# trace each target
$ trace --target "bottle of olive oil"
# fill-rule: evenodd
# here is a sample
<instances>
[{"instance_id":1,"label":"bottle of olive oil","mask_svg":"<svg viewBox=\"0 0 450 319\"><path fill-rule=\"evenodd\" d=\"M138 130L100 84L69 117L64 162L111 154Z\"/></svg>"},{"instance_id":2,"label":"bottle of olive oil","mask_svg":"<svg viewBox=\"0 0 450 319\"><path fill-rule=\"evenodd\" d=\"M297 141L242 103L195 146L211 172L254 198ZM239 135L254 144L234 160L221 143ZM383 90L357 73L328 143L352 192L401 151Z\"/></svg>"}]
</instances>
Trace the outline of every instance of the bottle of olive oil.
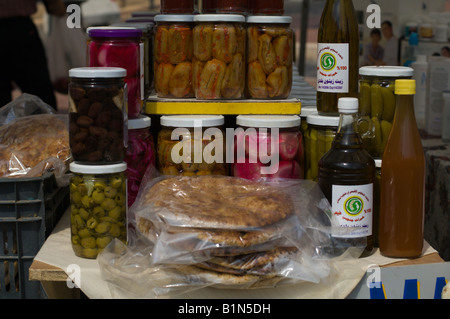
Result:
<instances>
[{"instance_id":1,"label":"bottle of olive oil","mask_svg":"<svg viewBox=\"0 0 450 319\"><path fill-rule=\"evenodd\" d=\"M375 161L363 146L361 138L356 128L358 114L358 98L342 98L338 100L339 120L338 131L332 143L332 147L319 161L319 172L318 183L323 193L330 203L334 220L336 220L338 225L332 235L339 248L350 246L361 247L366 245L360 256L367 256L373 252L374 242L372 233L374 188L375 178Z\"/></svg>"},{"instance_id":2,"label":"bottle of olive oil","mask_svg":"<svg viewBox=\"0 0 450 319\"><path fill-rule=\"evenodd\" d=\"M359 28L357 19L352 0L327 0L325 7L322 14L318 34L317 77L317 107L319 114L325 115L338 116L337 102L340 97L358 97L358 91L359 44Z\"/></svg>"}]
</instances>

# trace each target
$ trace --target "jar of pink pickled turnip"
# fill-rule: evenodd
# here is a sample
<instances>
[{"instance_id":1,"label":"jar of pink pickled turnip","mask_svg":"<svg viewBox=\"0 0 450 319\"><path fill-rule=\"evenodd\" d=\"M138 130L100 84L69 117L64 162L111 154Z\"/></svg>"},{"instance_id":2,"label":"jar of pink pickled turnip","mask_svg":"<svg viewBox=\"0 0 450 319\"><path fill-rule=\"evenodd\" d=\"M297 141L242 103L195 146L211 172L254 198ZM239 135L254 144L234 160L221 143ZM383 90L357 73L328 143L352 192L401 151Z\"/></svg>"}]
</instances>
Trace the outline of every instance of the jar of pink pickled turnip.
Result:
<instances>
[{"instance_id":1,"label":"jar of pink pickled turnip","mask_svg":"<svg viewBox=\"0 0 450 319\"><path fill-rule=\"evenodd\" d=\"M87 50L88 66L93 67L120 67L126 69L127 73L125 80L127 87L127 112L130 119L137 118L141 112L143 106L144 94L144 71L143 67L144 63L144 47L141 41L142 31L138 29L130 27L112 27L96 27L88 28L89 41Z\"/></svg>"},{"instance_id":2,"label":"jar of pink pickled turnip","mask_svg":"<svg viewBox=\"0 0 450 319\"><path fill-rule=\"evenodd\" d=\"M156 157L154 140L150 130L151 125L151 121L150 117L141 114L138 118L129 120L128 123L128 145L125 156L125 162L127 163L128 189L128 207L130 207L134 202L138 193L143 177L146 173L151 174L155 174Z\"/></svg>"},{"instance_id":3,"label":"jar of pink pickled turnip","mask_svg":"<svg viewBox=\"0 0 450 319\"><path fill-rule=\"evenodd\" d=\"M234 156L235 156L231 171L233 176L253 180L257 180L261 178L271 178L304 179L304 155L303 138L300 130L301 120L299 116L295 115L239 115L236 119L237 128L235 132Z\"/></svg>"}]
</instances>

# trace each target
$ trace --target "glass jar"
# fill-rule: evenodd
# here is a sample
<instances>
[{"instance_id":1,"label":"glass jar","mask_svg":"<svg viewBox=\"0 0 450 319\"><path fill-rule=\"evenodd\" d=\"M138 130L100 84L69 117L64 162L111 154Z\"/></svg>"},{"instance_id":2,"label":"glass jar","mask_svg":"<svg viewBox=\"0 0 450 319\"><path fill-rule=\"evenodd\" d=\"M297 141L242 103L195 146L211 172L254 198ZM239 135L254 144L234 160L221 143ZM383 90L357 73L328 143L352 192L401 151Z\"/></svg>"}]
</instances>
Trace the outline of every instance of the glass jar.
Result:
<instances>
[{"instance_id":1,"label":"glass jar","mask_svg":"<svg viewBox=\"0 0 450 319\"><path fill-rule=\"evenodd\" d=\"M324 116L317 114L312 114L307 116L308 130L305 137L305 151L306 165L305 178L314 181L318 181L318 164L323 155L330 150L334 138L337 132L339 121L339 116Z\"/></svg>"},{"instance_id":2,"label":"glass jar","mask_svg":"<svg viewBox=\"0 0 450 319\"><path fill-rule=\"evenodd\" d=\"M138 119L132 119L128 121L128 145L125 157L125 161L127 164L128 198L128 207L130 207L134 202L138 193L141 183L143 177L149 168L151 169L156 167L156 152L153 137L150 130L151 124L151 118L142 114Z\"/></svg>"},{"instance_id":3,"label":"glass jar","mask_svg":"<svg viewBox=\"0 0 450 319\"><path fill-rule=\"evenodd\" d=\"M202 100L225 99L240 99L244 97L245 79L245 54L246 36L244 27L245 17L241 15L227 14L203 14L194 16L195 25L193 35L194 50L193 77L193 83L196 98Z\"/></svg>"},{"instance_id":4,"label":"glass jar","mask_svg":"<svg viewBox=\"0 0 450 319\"><path fill-rule=\"evenodd\" d=\"M201 13L206 14L213 14L217 12L217 0L202 0L202 8Z\"/></svg>"},{"instance_id":5,"label":"glass jar","mask_svg":"<svg viewBox=\"0 0 450 319\"><path fill-rule=\"evenodd\" d=\"M292 18L288 16L251 16L247 18L247 71L246 90L248 98L259 99L285 99L289 96L292 86L293 42L293 32L290 26Z\"/></svg>"},{"instance_id":6,"label":"glass jar","mask_svg":"<svg viewBox=\"0 0 450 319\"><path fill-rule=\"evenodd\" d=\"M394 94L395 82L396 79L411 79L415 71L411 68L398 66L367 66L360 68L359 73L361 77L360 82L358 132L360 133L365 149L375 158L381 158L390 132L396 107L396 98Z\"/></svg>"},{"instance_id":7,"label":"glass jar","mask_svg":"<svg viewBox=\"0 0 450 319\"><path fill-rule=\"evenodd\" d=\"M143 95L142 97L144 101L150 95L153 88L153 56L152 52L153 40L153 29L154 23L150 22L127 22L123 23L118 23L112 24L112 26L125 27L132 27L141 30L142 32L141 44L143 45L143 75L144 79L143 86Z\"/></svg>"},{"instance_id":8,"label":"glass jar","mask_svg":"<svg viewBox=\"0 0 450 319\"><path fill-rule=\"evenodd\" d=\"M282 0L249 0L250 3L249 8L250 6L249 11L254 15L283 15L284 13L284 1Z\"/></svg>"},{"instance_id":9,"label":"glass jar","mask_svg":"<svg viewBox=\"0 0 450 319\"><path fill-rule=\"evenodd\" d=\"M154 46L153 50L154 54L155 72L155 89L158 97L166 98L170 97L175 98L183 98L194 97L194 92L192 84L193 60L193 37L192 33L193 23L193 15L180 15L159 15L155 16L156 27L154 34Z\"/></svg>"},{"instance_id":10,"label":"glass jar","mask_svg":"<svg viewBox=\"0 0 450 319\"><path fill-rule=\"evenodd\" d=\"M126 69L120 68L110 68L82 67L69 70L70 81L68 90L69 96L69 143L74 161L83 164L106 164L119 163L123 161L127 144L127 132L126 125L127 119L126 104L124 98Z\"/></svg>"},{"instance_id":11,"label":"glass jar","mask_svg":"<svg viewBox=\"0 0 450 319\"><path fill-rule=\"evenodd\" d=\"M120 67L126 69L127 73L125 80L127 84L128 118L136 118L141 112L143 104L143 98L141 90L141 85L143 81L141 65L143 64L143 54L141 54L141 44L142 31L135 28L127 27L114 27L96 27L88 28L88 34L90 38L88 42L88 66L93 67Z\"/></svg>"},{"instance_id":12,"label":"glass jar","mask_svg":"<svg viewBox=\"0 0 450 319\"><path fill-rule=\"evenodd\" d=\"M217 13L238 14L247 15L249 10L248 4L248 0L217 0Z\"/></svg>"},{"instance_id":13,"label":"glass jar","mask_svg":"<svg viewBox=\"0 0 450 319\"><path fill-rule=\"evenodd\" d=\"M160 12L163 14L193 14L194 12L194 1L192 0L161 0L161 5Z\"/></svg>"},{"instance_id":14,"label":"glass jar","mask_svg":"<svg viewBox=\"0 0 450 319\"><path fill-rule=\"evenodd\" d=\"M157 140L157 156L158 170L164 175L182 175L186 176L205 175L228 175L228 167L225 160L225 148L224 117L220 115L171 115L169 116L162 116L160 120L161 128Z\"/></svg>"},{"instance_id":15,"label":"glass jar","mask_svg":"<svg viewBox=\"0 0 450 319\"><path fill-rule=\"evenodd\" d=\"M82 165L75 163L70 163L70 170L73 174L70 184L71 224L71 241L73 250L77 256L85 258L95 259L100 252L116 237L125 243L127 240L127 204L126 163L99 166L97 165Z\"/></svg>"},{"instance_id":16,"label":"glass jar","mask_svg":"<svg viewBox=\"0 0 450 319\"><path fill-rule=\"evenodd\" d=\"M239 127L235 134L234 154L235 158L231 171L233 176L253 180L257 180L261 178L276 178L303 179L304 175L304 156L303 139L300 129L301 118L296 115L239 115L236 119L236 125Z\"/></svg>"}]
</instances>

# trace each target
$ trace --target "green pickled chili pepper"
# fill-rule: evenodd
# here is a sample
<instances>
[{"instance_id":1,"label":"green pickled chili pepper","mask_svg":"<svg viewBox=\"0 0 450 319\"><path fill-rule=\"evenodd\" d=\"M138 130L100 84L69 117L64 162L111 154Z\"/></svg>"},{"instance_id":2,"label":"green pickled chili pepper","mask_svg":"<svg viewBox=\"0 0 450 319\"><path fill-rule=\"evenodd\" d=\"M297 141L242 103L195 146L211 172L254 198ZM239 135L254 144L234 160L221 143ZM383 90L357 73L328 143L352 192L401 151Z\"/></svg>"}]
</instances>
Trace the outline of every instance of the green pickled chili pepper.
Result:
<instances>
[{"instance_id":1,"label":"green pickled chili pepper","mask_svg":"<svg viewBox=\"0 0 450 319\"><path fill-rule=\"evenodd\" d=\"M92 211L93 214L97 217L102 217L106 215L105 209L103 207L99 206L95 206Z\"/></svg>"},{"instance_id":2,"label":"green pickled chili pepper","mask_svg":"<svg viewBox=\"0 0 450 319\"><path fill-rule=\"evenodd\" d=\"M86 258L93 259L97 257L98 253L98 249L94 248L83 248L81 252L81 256Z\"/></svg>"},{"instance_id":3,"label":"green pickled chili pepper","mask_svg":"<svg viewBox=\"0 0 450 319\"><path fill-rule=\"evenodd\" d=\"M318 153L318 137L317 130L315 129L311 129L310 133L311 139L311 148L310 157L311 179L317 181L318 175L318 160L319 162Z\"/></svg>"},{"instance_id":4,"label":"green pickled chili pepper","mask_svg":"<svg viewBox=\"0 0 450 319\"><path fill-rule=\"evenodd\" d=\"M371 87L370 83L362 82L360 86L360 96L359 101L360 105L359 106L359 112L361 116L370 116L371 114Z\"/></svg>"},{"instance_id":5,"label":"green pickled chili pepper","mask_svg":"<svg viewBox=\"0 0 450 319\"><path fill-rule=\"evenodd\" d=\"M122 177L118 176L115 176L111 178L110 183L111 186L116 189L122 186L122 181L123 183Z\"/></svg>"},{"instance_id":6,"label":"green pickled chili pepper","mask_svg":"<svg viewBox=\"0 0 450 319\"><path fill-rule=\"evenodd\" d=\"M97 189L93 191L92 195L92 199L94 203L99 205L100 204L104 201L105 197L105 196L104 192Z\"/></svg>"},{"instance_id":7,"label":"green pickled chili pepper","mask_svg":"<svg viewBox=\"0 0 450 319\"><path fill-rule=\"evenodd\" d=\"M81 216L80 214L75 214L77 215L74 215L73 219L73 223L77 228L81 228L85 226L85 222Z\"/></svg>"},{"instance_id":8,"label":"green pickled chili pepper","mask_svg":"<svg viewBox=\"0 0 450 319\"><path fill-rule=\"evenodd\" d=\"M381 93L381 88L378 83L377 85L375 83L371 85L371 117L373 118L377 118L377 119L381 118L383 111L383 101Z\"/></svg>"},{"instance_id":9,"label":"green pickled chili pepper","mask_svg":"<svg viewBox=\"0 0 450 319\"><path fill-rule=\"evenodd\" d=\"M101 203L101 207L105 209L107 211L109 211L115 208L117 205L116 201L112 198L107 198Z\"/></svg>"},{"instance_id":10,"label":"green pickled chili pepper","mask_svg":"<svg viewBox=\"0 0 450 319\"><path fill-rule=\"evenodd\" d=\"M383 106L382 119L389 122L392 122L394 117L395 112L396 100L394 93L389 87L381 87L381 91L383 102Z\"/></svg>"},{"instance_id":11,"label":"green pickled chili pepper","mask_svg":"<svg viewBox=\"0 0 450 319\"><path fill-rule=\"evenodd\" d=\"M116 206L116 207L108 212L108 216L112 218L117 221L119 221L121 219L122 215L122 211L121 206Z\"/></svg>"},{"instance_id":12,"label":"green pickled chili pepper","mask_svg":"<svg viewBox=\"0 0 450 319\"><path fill-rule=\"evenodd\" d=\"M117 224L111 224L111 226L109 232L112 237L119 237L120 235L121 230L119 225Z\"/></svg>"},{"instance_id":13,"label":"green pickled chili pepper","mask_svg":"<svg viewBox=\"0 0 450 319\"><path fill-rule=\"evenodd\" d=\"M80 192L78 191L73 191L75 192L71 192L70 198L71 196L71 202L78 206L80 206L82 202L82 196Z\"/></svg>"},{"instance_id":14,"label":"green pickled chili pepper","mask_svg":"<svg viewBox=\"0 0 450 319\"><path fill-rule=\"evenodd\" d=\"M374 138L375 145L376 155L372 155L375 156L379 156L379 152L381 148L382 142L382 137L380 121L375 117L373 117L372 120L374 128L375 140Z\"/></svg>"},{"instance_id":15,"label":"green pickled chili pepper","mask_svg":"<svg viewBox=\"0 0 450 319\"><path fill-rule=\"evenodd\" d=\"M84 238L92 236L92 231L87 228L83 228L78 231L78 233L79 237Z\"/></svg>"},{"instance_id":16,"label":"green pickled chili pepper","mask_svg":"<svg viewBox=\"0 0 450 319\"><path fill-rule=\"evenodd\" d=\"M79 214L83 219L84 220L88 220L90 216L89 212L84 208L80 208L79 210Z\"/></svg>"},{"instance_id":17,"label":"green pickled chili pepper","mask_svg":"<svg viewBox=\"0 0 450 319\"><path fill-rule=\"evenodd\" d=\"M72 243L72 244L77 245L79 245L81 241L80 237L78 235L74 235L74 237L73 235L71 239Z\"/></svg>"},{"instance_id":18,"label":"green pickled chili pepper","mask_svg":"<svg viewBox=\"0 0 450 319\"><path fill-rule=\"evenodd\" d=\"M104 193L107 198L114 198L116 196L117 192L117 188L111 187L113 186L107 186L106 188L105 186Z\"/></svg>"},{"instance_id":19,"label":"green pickled chili pepper","mask_svg":"<svg viewBox=\"0 0 450 319\"><path fill-rule=\"evenodd\" d=\"M335 133L331 130L326 130L326 136L325 138L326 142L325 149L325 154L329 150L331 149L333 140L334 140Z\"/></svg>"},{"instance_id":20,"label":"green pickled chili pepper","mask_svg":"<svg viewBox=\"0 0 450 319\"><path fill-rule=\"evenodd\" d=\"M86 208L91 208L89 207L93 206L94 202L92 198L87 195L84 195L82 198L81 203L82 201L82 206Z\"/></svg>"},{"instance_id":21,"label":"green pickled chili pepper","mask_svg":"<svg viewBox=\"0 0 450 319\"><path fill-rule=\"evenodd\" d=\"M115 199L116 203L121 206L125 204L125 199L126 201L125 195L122 193L117 193L117 194L114 199Z\"/></svg>"},{"instance_id":22,"label":"green pickled chili pepper","mask_svg":"<svg viewBox=\"0 0 450 319\"><path fill-rule=\"evenodd\" d=\"M98 237L96 240L96 244L98 248L102 249L106 247L112 240L112 237L108 236L101 236L103 237Z\"/></svg>"}]
</instances>

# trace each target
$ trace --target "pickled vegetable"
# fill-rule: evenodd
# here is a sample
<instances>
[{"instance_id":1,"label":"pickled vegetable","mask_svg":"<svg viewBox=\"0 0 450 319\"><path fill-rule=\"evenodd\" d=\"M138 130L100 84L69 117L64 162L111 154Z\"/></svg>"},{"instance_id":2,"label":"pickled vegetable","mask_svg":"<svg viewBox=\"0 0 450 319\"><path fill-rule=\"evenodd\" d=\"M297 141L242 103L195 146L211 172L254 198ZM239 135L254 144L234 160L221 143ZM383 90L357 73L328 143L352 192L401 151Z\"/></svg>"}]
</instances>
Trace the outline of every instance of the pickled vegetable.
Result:
<instances>
[{"instance_id":1,"label":"pickled vegetable","mask_svg":"<svg viewBox=\"0 0 450 319\"><path fill-rule=\"evenodd\" d=\"M243 16L229 15L221 15L220 21L214 21L215 15L198 15L195 17L196 25L193 30L193 48L195 59L193 69L193 85L196 98L204 100L215 99L239 99L244 96L245 82L245 59L246 55L245 48L246 34L242 23L246 20Z\"/></svg>"},{"instance_id":2,"label":"pickled vegetable","mask_svg":"<svg viewBox=\"0 0 450 319\"><path fill-rule=\"evenodd\" d=\"M114 237L126 242L126 214L127 210L126 191L126 178L124 173L104 174L95 175L74 173L76 177L71 180L70 189L71 211L71 239L73 250L77 256L87 258L96 258L97 255ZM71 165L71 169L76 166ZM81 196L82 200L78 200Z\"/></svg>"},{"instance_id":3,"label":"pickled vegetable","mask_svg":"<svg viewBox=\"0 0 450 319\"><path fill-rule=\"evenodd\" d=\"M257 16L248 17L247 40L247 93L249 98L262 99L284 99L288 97L290 93L292 85L292 54L293 50L292 35L292 31L289 26L290 20L283 17L273 17L269 23L263 23L267 20Z\"/></svg>"}]
</instances>

